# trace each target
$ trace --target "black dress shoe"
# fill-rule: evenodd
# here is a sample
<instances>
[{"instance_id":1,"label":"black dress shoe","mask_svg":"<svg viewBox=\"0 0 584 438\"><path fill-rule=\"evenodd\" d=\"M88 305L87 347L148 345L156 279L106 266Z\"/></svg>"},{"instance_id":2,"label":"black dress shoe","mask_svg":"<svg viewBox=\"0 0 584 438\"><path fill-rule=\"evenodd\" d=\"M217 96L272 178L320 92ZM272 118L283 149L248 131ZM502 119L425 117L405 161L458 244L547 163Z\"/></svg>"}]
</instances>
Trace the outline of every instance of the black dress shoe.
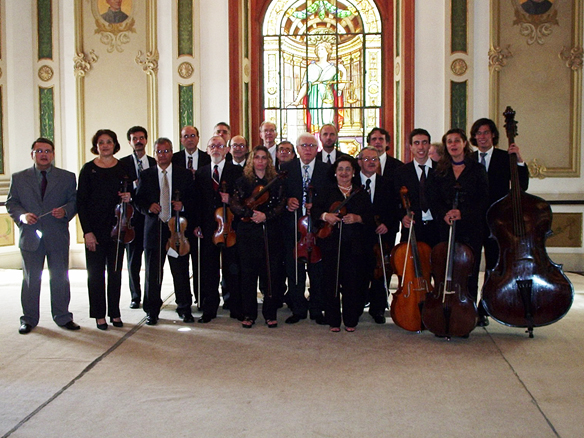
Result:
<instances>
[{"instance_id":1,"label":"black dress shoe","mask_svg":"<svg viewBox=\"0 0 584 438\"><path fill-rule=\"evenodd\" d=\"M325 325L328 323L326 323L324 315L320 314L315 316L314 321L319 325Z\"/></svg>"},{"instance_id":2,"label":"black dress shoe","mask_svg":"<svg viewBox=\"0 0 584 438\"><path fill-rule=\"evenodd\" d=\"M80 326L73 321L70 321L68 322L62 326L64 328L68 330L79 330L80 328Z\"/></svg>"},{"instance_id":3,"label":"black dress shoe","mask_svg":"<svg viewBox=\"0 0 584 438\"><path fill-rule=\"evenodd\" d=\"M19 328L19 330L18 330L20 334L26 334L30 333L32 329L32 325L26 323L22 323Z\"/></svg>"},{"instance_id":4,"label":"black dress shoe","mask_svg":"<svg viewBox=\"0 0 584 438\"><path fill-rule=\"evenodd\" d=\"M485 327L489 325L489 321L487 316L483 315L479 315L478 321L477 324L478 327Z\"/></svg>"},{"instance_id":5,"label":"black dress shoe","mask_svg":"<svg viewBox=\"0 0 584 438\"><path fill-rule=\"evenodd\" d=\"M293 314L285 320L285 323L288 324L294 324L299 322L301 320L306 318L304 318L298 315Z\"/></svg>"},{"instance_id":6,"label":"black dress shoe","mask_svg":"<svg viewBox=\"0 0 584 438\"><path fill-rule=\"evenodd\" d=\"M156 325L158 322L158 317L152 315L148 315L146 318L146 324L149 325Z\"/></svg>"},{"instance_id":7,"label":"black dress shoe","mask_svg":"<svg viewBox=\"0 0 584 438\"><path fill-rule=\"evenodd\" d=\"M375 323L380 324L384 324L386 323L386 319L384 315L382 314L373 314L375 315L371 315Z\"/></svg>"},{"instance_id":8,"label":"black dress shoe","mask_svg":"<svg viewBox=\"0 0 584 438\"><path fill-rule=\"evenodd\" d=\"M138 309L140 306L140 301L134 300L132 300L129 307L132 309Z\"/></svg>"},{"instance_id":9,"label":"black dress shoe","mask_svg":"<svg viewBox=\"0 0 584 438\"><path fill-rule=\"evenodd\" d=\"M188 313L189 314L183 314L182 316L183 322L188 323L194 323L194 318L192 314Z\"/></svg>"},{"instance_id":10,"label":"black dress shoe","mask_svg":"<svg viewBox=\"0 0 584 438\"><path fill-rule=\"evenodd\" d=\"M96 327L100 330L107 330L108 326L107 322L101 323L97 323L96 321Z\"/></svg>"},{"instance_id":11,"label":"black dress shoe","mask_svg":"<svg viewBox=\"0 0 584 438\"><path fill-rule=\"evenodd\" d=\"M207 315L202 315L198 320L197 322L200 323L208 323L214 318Z\"/></svg>"},{"instance_id":12,"label":"black dress shoe","mask_svg":"<svg viewBox=\"0 0 584 438\"><path fill-rule=\"evenodd\" d=\"M110 320L110 321L114 327L120 328L123 327L123 321L122 323L121 318L119 321L115 321L112 317Z\"/></svg>"}]
</instances>

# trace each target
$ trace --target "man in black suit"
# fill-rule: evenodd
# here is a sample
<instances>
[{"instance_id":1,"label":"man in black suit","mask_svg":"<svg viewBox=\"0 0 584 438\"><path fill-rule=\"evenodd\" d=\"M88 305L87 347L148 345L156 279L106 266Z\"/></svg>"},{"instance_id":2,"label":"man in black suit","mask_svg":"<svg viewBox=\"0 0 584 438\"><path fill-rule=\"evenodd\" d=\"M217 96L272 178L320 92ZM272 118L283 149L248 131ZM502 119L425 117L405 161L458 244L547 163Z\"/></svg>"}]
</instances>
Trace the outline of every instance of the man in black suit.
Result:
<instances>
[{"instance_id":1,"label":"man in black suit","mask_svg":"<svg viewBox=\"0 0 584 438\"><path fill-rule=\"evenodd\" d=\"M133 241L126 245L126 252L129 276L129 283L131 295L131 299L130 308L135 309L139 308L141 300L141 291L140 272L142 263L144 228L144 215L135 207L131 223L135 233L135 237ZM133 150L133 153L119 160L126 169L126 173L133 182L133 187L134 191L138 187L141 172L156 165L156 160L146 154L146 147L148 140L147 130L140 126L134 126L127 131L127 138L129 143Z\"/></svg>"},{"instance_id":2,"label":"man in black suit","mask_svg":"<svg viewBox=\"0 0 584 438\"><path fill-rule=\"evenodd\" d=\"M162 303L161 294L162 275L167 253L173 280L178 315L186 322L194 322L191 309L192 301L189 279L188 255L180 256L172 247L166 253L166 244L170 235L168 222L172 216L178 214L188 221L193 221L195 206L192 173L181 167L172 165L173 150L171 141L166 138L159 138L155 144L155 153L157 165L142 172L135 202L141 212L145 215L144 246L146 265L146 281L143 308L147 315L146 324L153 325L157 324Z\"/></svg>"},{"instance_id":3,"label":"man in black suit","mask_svg":"<svg viewBox=\"0 0 584 438\"><path fill-rule=\"evenodd\" d=\"M321 127L319 135L323 150L317 153L317 160L326 162L329 165L335 162L339 157L347 157L348 155L338 150L337 147L338 132L335 126L331 124L326 124Z\"/></svg>"},{"instance_id":4,"label":"man in black suit","mask_svg":"<svg viewBox=\"0 0 584 438\"><path fill-rule=\"evenodd\" d=\"M393 181L393 176L397 168L403 165L403 162L393 157L390 144L391 138L390 134L384 129L377 127L370 131L367 137L367 141L368 145L376 148L379 152L380 164L380 173Z\"/></svg>"},{"instance_id":5,"label":"man in black suit","mask_svg":"<svg viewBox=\"0 0 584 438\"><path fill-rule=\"evenodd\" d=\"M285 182L286 197L288 197L287 210L284 214L283 223L285 231L286 267L288 281L288 293L286 299L292 311L292 315L286 319L285 323L294 324L305 318L310 311L310 317L319 324L325 324L324 313L325 303L322 282L322 262L305 265L295 260L295 250L297 239L296 225L299 218L307 214L312 205L308 203L307 194L309 185L313 187L313 203L332 183L327 176L329 165L316 159L318 143L315 137L307 132L299 136L296 145L299 157L292 160L282 165L281 169L288 172ZM310 278L310 300L305 299L306 270Z\"/></svg>"},{"instance_id":6,"label":"man in black suit","mask_svg":"<svg viewBox=\"0 0 584 438\"><path fill-rule=\"evenodd\" d=\"M373 213L377 220L375 231L371 238L371 246L383 243L385 256L389 256L395 243L395 236L389 233L390 228L387 224L393 224L397 218L397 204L394 200L393 188L388 180L378 173L379 167L379 154L376 148L368 146L359 151L358 161L361 168L360 177L363 188L367 191L373 207ZM369 312L376 323L382 324L386 321L384 313L387 308L391 271L386 272L386 278L375 279L372 271L369 292Z\"/></svg>"},{"instance_id":7,"label":"man in black suit","mask_svg":"<svg viewBox=\"0 0 584 438\"><path fill-rule=\"evenodd\" d=\"M54 154L54 144L50 139L39 138L32 143L31 156L34 162L33 166L12 175L6 206L8 212L20 230L19 246L23 261L23 279L21 293L21 300L23 311L20 321L19 334L27 334L38 324L40 313L39 308L42 271L46 259L50 275L51 309L52 317L56 324L69 330L77 330L81 327L73 321L73 316L68 308L70 300L70 285L68 277L69 259L69 221L76 215L76 181L73 173L53 166Z\"/></svg>"},{"instance_id":8,"label":"man in black suit","mask_svg":"<svg viewBox=\"0 0 584 438\"><path fill-rule=\"evenodd\" d=\"M217 228L217 224L215 220L215 211L224 204L229 204L230 196L233 192L236 180L242 175L242 168L224 159L230 149L221 136L212 136L207 145L207 149L210 153L211 163L199 168L196 173L195 182L196 191L199 202L199 215L196 224L195 234L201 239L201 260L205 263L201 267L201 302L199 303L203 313L197 322L206 324L216 317L220 301L219 291L220 270L222 266L223 280L223 293L224 307L229 308L231 316L235 318L241 317L241 306L239 290L239 271L237 255L237 245L221 248L213 243L213 236ZM221 188L224 183L225 191Z\"/></svg>"},{"instance_id":9,"label":"man in black suit","mask_svg":"<svg viewBox=\"0 0 584 438\"><path fill-rule=\"evenodd\" d=\"M278 165L276 166L277 170L281 170L282 165L287 162L292 161L296 156L293 143L289 141L285 140L277 144L277 155Z\"/></svg>"},{"instance_id":10,"label":"man in black suit","mask_svg":"<svg viewBox=\"0 0 584 438\"><path fill-rule=\"evenodd\" d=\"M411 209L414 215L414 225L417 241L426 243L432 247L439 242L438 222L434 220L425 192L426 179L434 171L437 164L430 159L429 152L431 141L430 133L423 129L415 129L410 133L409 140L413 160L397 169L394 178L394 186L395 192L398 196L401 188L406 186ZM412 220L407 215L402 205L399 214L402 226L401 241L407 242Z\"/></svg>"},{"instance_id":11,"label":"man in black suit","mask_svg":"<svg viewBox=\"0 0 584 438\"><path fill-rule=\"evenodd\" d=\"M232 137L229 143L228 143L232 152L232 160L233 164L237 165L243 168L247 162L247 158L249 153L248 148L248 142L243 136L237 135Z\"/></svg>"},{"instance_id":12,"label":"man in black suit","mask_svg":"<svg viewBox=\"0 0 584 438\"><path fill-rule=\"evenodd\" d=\"M196 170L210 163L210 156L205 152L198 149L199 137L199 132L197 128L193 126L185 126L181 131L181 143L184 149L173 154L172 163L175 166L188 169L191 172L194 180ZM192 267L193 279L193 294L198 304L199 290L198 285L199 281L198 266L198 253L199 243L198 238L193 234L194 224L188 223L187 234L191 250L190 255Z\"/></svg>"},{"instance_id":13,"label":"man in black suit","mask_svg":"<svg viewBox=\"0 0 584 438\"><path fill-rule=\"evenodd\" d=\"M499 132L494 122L486 118L481 118L474 123L470 131L470 142L479 149L473 153L473 157L480 163L484 165L487 171L489 187L489 206L509 193L511 177L509 154L517 154L517 167L520 185L523 190L527 190L529 182L529 172L521 157L519 147L515 144L510 145L509 150L504 151L496 147L499 140ZM486 224L483 243L485 254L485 282L490 271L496 266L499 256L498 245L495 239L491 238L490 233ZM489 324L485 315L480 316L478 325L483 326Z\"/></svg>"},{"instance_id":14,"label":"man in black suit","mask_svg":"<svg viewBox=\"0 0 584 438\"><path fill-rule=\"evenodd\" d=\"M208 154L198 149L199 137L199 132L197 128L193 126L185 126L181 131L181 143L184 148L185 149L173 155L172 162L173 164L190 170L194 176L197 169L211 162Z\"/></svg>"}]
</instances>

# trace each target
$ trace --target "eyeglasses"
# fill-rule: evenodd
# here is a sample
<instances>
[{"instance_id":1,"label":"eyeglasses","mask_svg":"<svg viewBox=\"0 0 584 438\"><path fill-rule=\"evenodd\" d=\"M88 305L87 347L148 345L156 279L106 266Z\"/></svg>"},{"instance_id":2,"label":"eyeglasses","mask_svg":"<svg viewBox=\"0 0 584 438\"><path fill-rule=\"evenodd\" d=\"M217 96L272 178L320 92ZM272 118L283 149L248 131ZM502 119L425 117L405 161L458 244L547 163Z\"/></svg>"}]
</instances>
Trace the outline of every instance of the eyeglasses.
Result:
<instances>
[{"instance_id":1,"label":"eyeglasses","mask_svg":"<svg viewBox=\"0 0 584 438\"><path fill-rule=\"evenodd\" d=\"M226 148L226 145L220 144L222 145L215 145L213 144L208 146L208 149L214 150L215 149L222 149Z\"/></svg>"},{"instance_id":2,"label":"eyeglasses","mask_svg":"<svg viewBox=\"0 0 584 438\"><path fill-rule=\"evenodd\" d=\"M244 144L232 143L231 146L232 148L237 149L242 149L246 148L246 145Z\"/></svg>"},{"instance_id":3,"label":"eyeglasses","mask_svg":"<svg viewBox=\"0 0 584 438\"><path fill-rule=\"evenodd\" d=\"M301 144L300 147L305 148L315 148L319 145L315 144L308 144L304 143L306 144Z\"/></svg>"},{"instance_id":4,"label":"eyeglasses","mask_svg":"<svg viewBox=\"0 0 584 438\"><path fill-rule=\"evenodd\" d=\"M364 162L378 162L379 160L379 158L375 157L365 157L360 159Z\"/></svg>"},{"instance_id":5,"label":"eyeglasses","mask_svg":"<svg viewBox=\"0 0 584 438\"><path fill-rule=\"evenodd\" d=\"M186 134L182 136L185 139L191 138L195 138L199 136L195 133L191 133L193 134Z\"/></svg>"},{"instance_id":6,"label":"eyeglasses","mask_svg":"<svg viewBox=\"0 0 584 438\"><path fill-rule=\"evenodd\" d=\"M291 149L280 149L276 152L283 154L290 154L294 151Z\"/></svg>"},{"instance_id":7,"label":"eyeglasses","mask_svg":"<svg viewBox=\"0 0 584 438\"><path fill-rule=\"evenodd\" d=\"M49 149L37 149L33 151L36 154L49 154L53 153L53 150Z\"/></svg>"},{"instance_id":8,"label":"eyeglasses","mask_svg":"<svg viewBox=\"0 0 584 438\"><path fill-rule=\"evenodd\" d=\"M172 149L163 149L159 150L156 150L156 154L160 155L163 154L167 154L172 152Z\"/></svg>"}]
</instances>

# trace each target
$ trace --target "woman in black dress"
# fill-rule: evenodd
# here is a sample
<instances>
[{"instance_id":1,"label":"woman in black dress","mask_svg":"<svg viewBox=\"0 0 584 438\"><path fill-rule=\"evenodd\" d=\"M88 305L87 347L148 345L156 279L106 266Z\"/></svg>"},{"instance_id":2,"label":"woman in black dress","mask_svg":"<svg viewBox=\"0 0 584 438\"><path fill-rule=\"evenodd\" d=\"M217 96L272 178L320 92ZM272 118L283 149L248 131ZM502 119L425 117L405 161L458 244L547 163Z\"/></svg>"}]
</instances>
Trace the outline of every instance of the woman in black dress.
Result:
<instances>
[{"instance_id":1,"label":"woman in black dress","mask_svg":"<svg viewBox=\"0 0 584 438\"><path fill-rule=\"evenodd\" d=\"M428 200L430 200L432 212L436 212L436 218L440 224L440 241L447 241L451 222L457 221L455 240L471 247L474 253L475 261L472 275L469 279L468 286L470 296L476 300L478 288L478 277L481 255L481 248L486 219L486 214L489 204L488 179L485 168L471 157L472 151L468 143L465 131L455 128L450 130L442 137L445 152L440 161L435 172L430 175L427 181ZM457 188L459 192L458 209L453 209L453 204Z\"/></svg>"},{"instance_id":2,"label":"woman in black dress","mask_svg":"<svg viewBox=\"0 0 584 438\"><path fill-rule=\"evenodd\" d=\"M273 328L277 327L277 307L282 298L277 296L278 290L276 279L279 259L276 255L280 241L280 233L277 218L284 210L286 200L283 194L283 187L280 179L273 182L268 189L266 202L251 208L246 205L246 200L250 198L258 186L266 187L277 176L270 152L263 146L258 146L252 151L244 169L244 174L236 182L234 194L231 200L231 209L236 217L237 246L239 255L241 274L241 296L243 319L242 324L243 328L251 328L257 317L257 301L258 277L266 289L262 309L262 313L268 327ZM268 262L266 258L266 243L270 257Z\"/></svg>"},{"instance_id":3,"label":"woman in black dress","mask_svg":"<svg viewBox=\"0 0 584 438\"><path fill-rule=\"evenodd\" d=\"M124 179L128 178L124 167L113 155L121 149L116 134L107 129L101 129L93 136L91 152L99 156L84 165L80 172L77 197L79 219L83 230L86 250L86 259L90 308L90 317L96 319L97 329L107 330L106 312L115 327L123 327L119 306L121 283L121 268L123 259L124 243L119 243L110 236L112 229L116 223L115 208L120 201L129 202L131 198L131 192L121 192L122 183ZM107 268L107 290L105 275Z\"/></svg>"},{"instance_id":4,"label":"woman in black dress","mask_svg":"<svg viewBox=\"0 0 584 438\"><path fill-rule=\"evenodd\" d=\"M342 319L346 331L354 332L363 310L364 298L368 285L368 276L373 255L369 237L375 228L370 198L366 191L361 189L358 163L353 157L341 157L330 168L330 177L337 185L323 194L313 206L313 216L333 228L330 236L317 241L322 253L324 288L326 303L325 316L332 332L339 332ZM347 211L344 215L331 212L333 204L342 202L351 197L344 207ZM342 298L342 315L341 312L341 296Z\"/></svg>"}]
</instances>

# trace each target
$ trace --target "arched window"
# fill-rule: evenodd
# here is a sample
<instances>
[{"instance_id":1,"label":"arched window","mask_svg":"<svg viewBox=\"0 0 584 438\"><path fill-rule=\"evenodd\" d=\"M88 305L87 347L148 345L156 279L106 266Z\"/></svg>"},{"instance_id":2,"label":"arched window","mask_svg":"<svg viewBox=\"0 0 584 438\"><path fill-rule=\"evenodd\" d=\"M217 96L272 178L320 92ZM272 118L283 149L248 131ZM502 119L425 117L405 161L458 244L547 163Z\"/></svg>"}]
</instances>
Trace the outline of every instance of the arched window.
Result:
<instances>
[{"instance_id":1,"label":"arched window","mask_svg":"<svg viewBox=\"0 0 584 438\"><path fill-rule=\"evenodd\" d=\"M376 126L381 126L381 114L384 103L383 82L382 23L378 9L372 0L273 0L268 6L262 23L263 87L262 91L264 119L276 123L280 138L294 141L300 133L307 131L316 134L324 124L333 123L339 131L339 144L342 150L354 154L361 148L369 131Z\"/></svg>"}]
</instances>

